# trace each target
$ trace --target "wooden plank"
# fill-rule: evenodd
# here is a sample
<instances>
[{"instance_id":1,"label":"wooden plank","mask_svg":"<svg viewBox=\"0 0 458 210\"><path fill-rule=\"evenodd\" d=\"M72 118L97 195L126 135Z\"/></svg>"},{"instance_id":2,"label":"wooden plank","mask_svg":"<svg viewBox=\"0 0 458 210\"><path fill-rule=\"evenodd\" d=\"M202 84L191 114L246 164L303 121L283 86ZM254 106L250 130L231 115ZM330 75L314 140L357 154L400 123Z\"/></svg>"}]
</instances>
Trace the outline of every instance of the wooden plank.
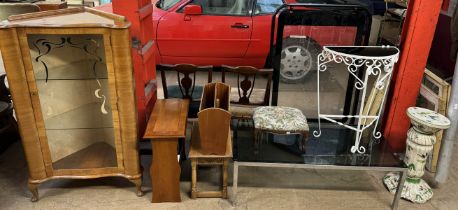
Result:
<instances>
[{"instance_id":1,"label":"wooden plank","mask_svg":"<svg viewBox=\"0 0 458 210\"><path fill-rule=\"evenodd\" d=\"M28 39L27 35L28 33L27 29L23 28L17 28L20 45L22 55L23 63L31 97L32 105L36 121L35 120L35 124L38 130L39 140L42 150L42 155L45 166L46 172L48 176L53 176L52 161L51 154L49 148L46 132L45 125L43 118L39 96L39 92L37 87L34 73L33 68L32 59L30 53L30 47L28 44Z\"/></svg>"},{"instance_id":2,"label":"wooden plank","mask_svg":"<svg viewBox=\"0 0 458 210\"><path fill-rule=\"evenodd\" d=\"M38 180L45 179L47 176L43 160L42 147L39 140L38 130L35 124L35 118L26 77L22 59L23 57L19 45L19 40L17 34L16 29L5 29L0 31L0 48L6 72L8 76L8 80L14 104L23 146L28 165L29 176L31 180Z\"/></svg>"},{"instance_id":3,"label":"wooden plank","mask_svg":"<svg viewBox=\"0 0 458 210\"><path fill-rule=\"evenodd\" d=\"M117 148L122 148L122 151L117 151L123 154L122 155L123 166L126 174L131 175L141 174L138 150L131 148L137 148L138 138L139 138L138 131L138 117L135 99L135 90L133 84L135 84L133 73L133 66L131 58L131 45L129 41L129 32L126 28L122 30L111 30L111 38L113 57L112 62L114 69L116 80L117 107L119 112L119 121L122 141Z\"/></svg>"},{"instance_id":4,"label":"wooden plank","mask_svg":"<svg viewBox=\"0 0 458 210\"><path fill-rule=\"evenodd\" d=\"M8 18L9 22L0 23L0 28L7 27L46 27L50 28L53 27L57 28L86 27L115 28L128 28L130 24L125 17L89 8L68 8L66 9L52 10L46 11L13 15Z\"/></svg>"},{"instance_id":5,"label":"wooden plank","mask_svg":"<svg viewBox=\"0 0 458 210\"><path fill-rule=\"evenodd\" d=\"M425 79L433 84L439 88L437 93L424 84L422 84L421 90L420 94L428 101L434 104L436 112L445 116L447 115L447 111L448 103L450 96L450 91L451 85L430 71L430 70L426 69L424 75ZM436 172L438 159L441 146L442 138L444 131L445 130L441 130L436 133L436 142L434 145L434 149L429 153L431 157L428 157L426 168L431 172Z\"/></svg>"},{"instance_id":6,"label":"wooden plank","mask_svg":"<svg viewBox=\"0 0 458 210\"><path fill-rule=\"evenodd\" d=\"M229 85L222 83L216 83L215 89L216 87L215 94L216 92L215 99L215 108L220 108L229 111L230 109L230 91L231 89ZM217 104L216 102L218 99L219 103Z\"/></svg>"},{"instance_id":7,"label":"wooden plank","mask_svg":"<svg viewBox=\"0 0 458 210\"><path fill-rule=\"evenodd\" d=\"M119 173L117 167L106 167L102 168L80 169L60 169L54 170L54 176L50 178L63 178L82 179L89 179L102 177L113 176L123 176L125 175Z\"/></svg>"},{"instance_id":8,"label":"wooden plank","mask_svg":"<svg viewBox=\"0 0 458 210\"><path fill-rule=\"evenodd\" d=\"M200 139L199 128L198 124L194 124L191 134L191 145L189 153L189 157L190 159L195 158L232 158L233 155L232 150L232 137L230 129L228 132L226 147L225 153L222 155L212 155L204 154L204 153L200 151Z\"/></svg>"},{"instance_id":9,"label":"wooden plank","mask_svg":"<svg viewBox=\"0 0 458 210\"><path fill-rule=\"evenodd\" d=\"M178 163L177 158L177 138L169 138L167 139L163 139L160 141L151 140L152 147L153 151L152 163L150 169L153 193L152 194L152 203L165 202L181 202L180 191L180 179L181 169Z\"/></svg>"},{"instance_id":10,"label":"wooden plank","mask_svg":"<svg viewBox=\"0 0 458 210\"><path fill-rule=\"evenodd\" d=\"M39 1L41 2L36 2L35 5L37 5L40 9L42 11L55 10L60 9L64 9L68 7L67 4L67 2L57 2L43 1Z\"/></svg>"},{"instance_id":11,"label":"wooden plank","mask_svg":"<svg viewBox=\"0 0 458 210\"><path fill-rule=\"evenodd\" d=\"M204 155L224 155L226 154L228 138L230 140L231 136L230 134L230 130L231 114L227 111L222 109L216 108L208 108L203 110L198 113L198 129L194 129L193 131L198 131L199 138L193 139L193 148L195 149Z\"/></svg>"},{"instance_id":12,"label":"wooden plank","mask_svg":"<svg viewBox=\"0 0 458 210\"><path fill-rule=\"evenodd\" d=\"M124 157L123 151L124 149L122 143L123 140L121 135L122 129L120 123L120 113L119 106L118 102L120 101L118 93L117 80L123 77L117 77L115 73L117 69L115 68L116 64L113 62L117 59L123 59L114 54L114 50L112 48L113 43L111 39L111 30L102 30L104 44L105 56L105 60L108 79L108 85L109 95L110 101L107 103L110 103L112 117L112 121L114 130L114 141L116 148L116 154L117 158L118 168L120 172L124 172L124 163L123 165ZM116 40L121 42L125 42L125 40ZM135 126L135 124L132 125Z\"/></svg>"},{"instance_id":13,"label":"wooden plank","mask_svg":"<svg viewBox=\"0 0 458 210\"><path fill-rule=\"evenodd\" d=\"M196 193L196 197L203 198L208 198L223 197L223 192L221 191L197 191Z\"/></svg>"},{"instance_id":14,"label":"wooden plank","mask_svg":"<svg viewBox=\"0 0 458 210\"><path fill-rule=\"evenodd\" d=\"M152 139L156 140L164 138L166 139L171 138L184 138L186 131L187 117L189 102L189 100L183 99L162 99L157 101L150 116L145 133L143 138L148 139Z\"/></svg>"}]
</instances>

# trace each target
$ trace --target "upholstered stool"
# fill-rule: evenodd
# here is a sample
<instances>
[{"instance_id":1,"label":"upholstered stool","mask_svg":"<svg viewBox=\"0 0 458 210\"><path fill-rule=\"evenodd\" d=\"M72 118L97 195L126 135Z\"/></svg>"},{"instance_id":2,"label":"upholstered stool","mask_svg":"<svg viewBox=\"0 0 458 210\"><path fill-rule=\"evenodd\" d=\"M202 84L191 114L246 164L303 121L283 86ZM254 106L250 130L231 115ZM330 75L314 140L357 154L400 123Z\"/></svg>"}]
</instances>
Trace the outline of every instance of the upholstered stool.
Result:
<instances>
[{"instance_id":1,"label":"upholstered stool","mask_svg":"<svg viewBox=\"0 0 458 210\"><path fill-rule=\"evenodd\" d=\"M302 134L302 141L300 141L300 149L305 152L305 142L307 138L309 131L309 127L306 118L300 110L295 108L290 107L278 106L264 106L264 107L256 107L253 114L253 118L255 130L255 146L258 150L261 139L262 134L265 132L276 134Z\"/></svg>"}]
</instances>

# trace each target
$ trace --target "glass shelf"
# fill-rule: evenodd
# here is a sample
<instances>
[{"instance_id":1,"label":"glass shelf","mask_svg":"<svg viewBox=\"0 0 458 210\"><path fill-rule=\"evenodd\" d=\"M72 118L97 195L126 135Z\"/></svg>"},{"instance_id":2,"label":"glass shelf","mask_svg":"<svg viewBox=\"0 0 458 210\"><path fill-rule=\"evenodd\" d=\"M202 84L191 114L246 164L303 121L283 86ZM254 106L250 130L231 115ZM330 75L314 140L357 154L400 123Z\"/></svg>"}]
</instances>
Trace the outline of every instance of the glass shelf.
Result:
<instances>
[{"instance_id":1,"label":"glass shelf","mask_svg":"<svg viewBox=\"0 0 458 210\"><path fill-rule=\"evenodd\" d=\"M117 166L116 154L116 150L110 145L104 142L98 142L87 147L63 158L53 163L53 169L85 169L92 168L113 167Z\"/></svg>"},{"instance_id":2,"label":"glass shelf","mask_svg":"<svg viewBox=\"0 0 458 210\"><path fill-rule=\"evenodd\" d=\"M108 128L113 128L111 109L109 112L110 114L105 115L100 113L101 103L90 103L76 108L60 114L55 115L49 118L45 119L45 125L47 130L80 129L85 129Z\"/></svg>"},{"instance_id":3,"label":"glass shelf","mask_svg":"<svg viewBox=\"0 0 458 210\"><path fill-rule=\"evenodd\" d=\"M256 162L279 163L287 163L325 165L356 166L402 167L402 162L387 147L384 141L371 138L370 131L362 141L367 148L366 154L351 153L350 149L353 144L355 133L349 130L333 124L322 125L322 135L319 139L310 134L306 143L306 149L304 153L299 149L298 142L301 139L296 135L267 135L265 133L257 150L254 143L254 131L238 129L238 138L234 140L234 159L240 162ZM317 128L316 123L309 123L310 131Z\"/></svg>"},{"instance_id":4,"label":"glass shelf","mask_svg":"<svg viewBox=\"0 0 458 210\"><path fill-rule=\"evenodd\" d=\"M35 71L35 79L38 80L83 80L108 79L106 69L102 68L105 64L103 63L99 63L95 66L99 67L95 69L95 72L92 68L92 61L82 60L84 61L79 61L59 66L54 67L48 69L48 75L46 75L46 71L44 67L38 67L38 70Z\"/></svg>"}]
</instances>

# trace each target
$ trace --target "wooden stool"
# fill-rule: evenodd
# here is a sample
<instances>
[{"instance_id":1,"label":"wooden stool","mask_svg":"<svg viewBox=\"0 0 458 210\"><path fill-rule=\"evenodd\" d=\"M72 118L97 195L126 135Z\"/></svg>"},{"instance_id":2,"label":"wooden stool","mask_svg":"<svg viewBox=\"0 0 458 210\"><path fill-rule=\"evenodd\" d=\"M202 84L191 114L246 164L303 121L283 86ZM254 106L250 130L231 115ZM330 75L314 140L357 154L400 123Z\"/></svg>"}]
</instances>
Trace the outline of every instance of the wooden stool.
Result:
<instances>
[{"instance_id":1,"label":"wooden stool","mask_svg":"<svg viewBox=\"0 0 458 210\"><path fill-rule=\"evenodd\" d=\"M228 163L231 158L232 160L232 145L230 129L228 130L228 134L226 140L227 141L225 153L221 155L217 155L209 154L201 149L200 144L201 139L199 132L199 128L197 124L195 124L192 129L191 146L189 154L189 159L191 160L192 170L192 176L191 187L192 189L191 194L191 198L194 199L198 197L219 197L227 199L227 179ZM221 179L222 184L221 191L197 191L197 169L198 165L214 165L222 167L222 175ZM229 118L230 121L230 115Z\"/></svg>"}]
</instances>

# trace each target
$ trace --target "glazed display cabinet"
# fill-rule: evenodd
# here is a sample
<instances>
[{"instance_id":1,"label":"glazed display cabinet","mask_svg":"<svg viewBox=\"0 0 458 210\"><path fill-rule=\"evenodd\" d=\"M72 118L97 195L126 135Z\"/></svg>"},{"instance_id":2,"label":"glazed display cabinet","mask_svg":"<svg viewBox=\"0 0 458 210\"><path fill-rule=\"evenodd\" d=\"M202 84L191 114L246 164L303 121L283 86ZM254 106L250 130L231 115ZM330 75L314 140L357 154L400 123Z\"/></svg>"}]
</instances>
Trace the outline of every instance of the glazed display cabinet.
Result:
<instances>
[{"instance_id":1,"label":"glazed display cabinet","mask_svg":"<svg viewBox=\"0 0 458 210\"><path fill-rule=\"evenodd\" d=\"M38 185L47 180L61 178L86 179L113 176L125 177L137 186L137 194L141 196L141 173L137 145L137 124L133 72L128 28L130 24L124 17L85 8L72 8L68 9L11 16L8 21L0 23L0 46L17 116L29 171L28 187L32 193L32 201L38 200Z\"/></svg>"}]
</instances>

